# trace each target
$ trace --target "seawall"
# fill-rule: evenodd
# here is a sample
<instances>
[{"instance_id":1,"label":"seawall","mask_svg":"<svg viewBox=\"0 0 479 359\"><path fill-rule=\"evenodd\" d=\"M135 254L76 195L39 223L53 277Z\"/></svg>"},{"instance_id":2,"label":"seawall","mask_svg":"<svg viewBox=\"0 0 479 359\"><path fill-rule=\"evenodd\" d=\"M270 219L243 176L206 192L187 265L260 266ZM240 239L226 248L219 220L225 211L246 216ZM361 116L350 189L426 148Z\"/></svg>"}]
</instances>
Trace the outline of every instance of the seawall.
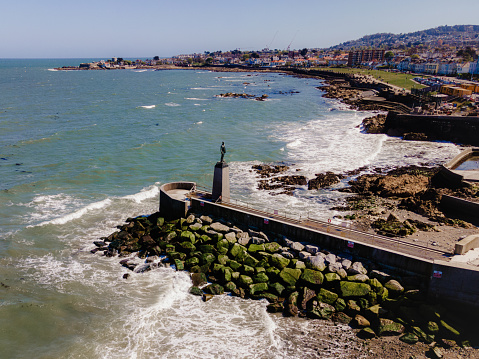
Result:
<instances>
[{"instance_id":1,"label":"seawall","mask_svg":"<svg viewBox=\"0 0 479 359\"><path fill-rule=\"evenodd\" d=\"M385 122L385 126L388 131L388 135L394 135L401 136L405 133L411 132L420 133L424 133L430 137L439 140L445 140L460 143L474 145L479 145L479 117L475 116L434 116L426 115L400 114L393 111L389 112Z\"/></svg>"}]
</instances>

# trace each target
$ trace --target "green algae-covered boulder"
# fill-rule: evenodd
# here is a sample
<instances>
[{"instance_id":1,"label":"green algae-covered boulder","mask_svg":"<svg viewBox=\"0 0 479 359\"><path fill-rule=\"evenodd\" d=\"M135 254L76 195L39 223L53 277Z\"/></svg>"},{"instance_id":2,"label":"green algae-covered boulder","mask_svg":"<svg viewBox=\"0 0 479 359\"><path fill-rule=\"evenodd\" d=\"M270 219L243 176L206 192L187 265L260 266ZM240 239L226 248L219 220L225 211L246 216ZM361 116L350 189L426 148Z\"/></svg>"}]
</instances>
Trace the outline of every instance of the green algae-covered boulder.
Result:
<instances>
[{"instance_id":1,"label":"green algae-covered boulder","mask_svg":"<svg viewBox=\"0 0 479 359\"><path fill-rule=\"evenodd\" d=\"M219 280L223 283L226 283L232 280L232 272L231 268L227 267L222 267L219 271L217 275Z\"/></svg>"},{"instance_id":2,"label":"green algae-covered boulder","mask_svg":"<svg viewBox=\"0 0 479 359\"><path fill-rule=\"evenodd\" d=\"M232 274L232 280L237 281L239 278L241 274L240 272L236 271L235 270Z\"/></svg>"},{"instance_id":3,"label":"green algae-covered boulder","mask_svg":"<svg viewBox=\"0 0 479 359\"><path fill-rule=\"evenodd\" d=\"M290 260L282 256L281 254L276 253L272 255L270 259L271 261L271 265L279 269L281 269L285 268L289 265L290 261Z\"/></svg>"},{"instance_id":4,"label":"green algae-covered boulder","mask_svg":"<svg viewBox=\"0 0 479 359\"><path fill-rule=\"evenodd\" d=\"M344 299L342 298L338 298L334 304L334 306L337 312L341 312L345 310L346 308L346 303ZM346 323L347 324L350 322Z\"/></svg>"},{"instance_id":5,"label":"green algae-covered boulder","mask_svg":"<svg viewBox=\"0 0 479 359\"><path fill-rule=\"evenodd\" d=\"M197 250L196 249L195 245L192 242L188 241L183 241L185 242L182 242L177 245L178 249L179 250L186 253L191 253Z\"/></svg>"},{"instance_id":6,"label":"green algae-covered boulder","mask_svg":"<svg viewBox=\"0 0 479 359\"><path fill-rule=\"evenodd\" d=\"M175 252L176 250L175 246L171 244L167 244L165 247L165 252L168 253Z\"/></svg>"},{"instance_id":7,"label":"green algae-covered boulder","mask_svg":"<svg viewBox=\"0 0 479 359\"><path fill-rule=\"evenodd\" d=\"M373 290L377 293L379 293L382 291L383 287L383 286L380 281L376 278L371 278L373 279L369 279L366 283L370 285Z\"/></svg>"},{"instance_id":8,"label":"green algae-covered boulder","mask_svg":"<svg viewBox=\"0 0 479 359\"><path fill-rule=\"evenodd\" d=\"M216 247L217 250L219 254L227 255L229 249L229 245L230 245L228 241L224 239L221 239L223 240L217 242Z\"/></svg>"},{"instance_id":9,"label":"green algae-covered boulder","mask_svg":"<svg viewBox=\"0 0 479 359\"><path fill-rule=\"evenodd\" d=\"M264 272L265 273L266 271L264 267L255 267L255 271L256 275L258 273Z\"/></svg>"},{"instance_id":10,"label":"green algae-covered boulder","mask_svg":"<svg viewBox=\"0 0 479 359\"><path fill-rule=\"evenodd\" d=\"M230 252L231 257L237 260L237 258L244 258L244 255L246 251L246 248L243 246L237 243L236 243L231 247Z\"/></svg>"},{"instance_id":11,"label":"green algae-covered boulder","mask_svg":"<svg viewBox=\"0 0 479 359\"><path fill-rule=\"evenodd\" d=\"M249 276L244 275L240 275L239 279L238 281L240 286L244 288L249 288L250 285L253 284L253 279Z\"/></svg>"},{"instance_id":12,"label":"green algae-covered boulder","mask_svg":"<svg viewBox=\"0 0 479 359\"><path fill-rule=\"evenodd\" d=\"M170 242L176 239L177 235L178 234L174 231L170 231L166 237L165 240L168 242Z\"/></svg>"},{"instance_id":13,"label":"green algae-covered boulder","mask_svg":"<svg viewBox=\"0 0 479 359\"><path fill-rule=\"evenodd\" d=\"M197 266L201 263L200 262L199 258L195 257L190 257L192 258L188 258L185 262L185 267L188 268L192 268L193 266Z\"/></svg>"},{"instance_id":14,"label":"green algae-covered boulder","mask_svg":"<svg viewBox=\"0 0 479 359\"><path fill-rule=\"evenodd\" d=\"M165 221L166 220L162 217L158 217L156 221L156 224L158 227L162 227L164 225Z\"/></svg>"},{"instance_id":15,"label":"green algae-covered boulder","mask_svg":"<svg viewBox=\"0 0 479 359\"><path fill-rule=\"evenodd\" d=\"M228 256L221 254L219 254L217 258L218 263L223 265L227 265L229 261L229 260Z\"/></svg>"},{"instance_id":16,"label":"green algae-covered boulder","mask_svg":"<svg viewBox=\"0 0 479 359\"><path fill-rule=\"evenodd\" d=\"M270 291L271 291L279 296L281 296L283 293L285 289L285 288L281 283L277 282L274 282L269 284Z\"/></svg>"},{"instance_id":17,"label":"green algae-covered boulder","mask_svg":"<svg viewBox=\"0 0 479 359\"><path fill-rule=\"evenodd\" d=\"M177 270L179 271L183 271L184 269L184 262L182 260L178 259L174 259L174 263L176 267Z\"/></svg>"},{"instance_id":18,"label":"green algae-covered boulder","mask_svg":"<svg viewBox=\"0 0 479 359\"><path fill-rule=\"evenodd\" d=\"M171 252L168 254L169 258L170 258L174 260L176 259L183 260L183 262L186 258L187 257L186 253L178 252Z\"/></svg>"},{"instance_id":19,"label":"green algae-covered boulder","mask_svg":"<svg viewBox=\"0 0 479 359\"><path fill-rule=\"evenodd\" d=\"M251 284L249 286L249 293L253 295L268 290L268 284L264 282L259 282L261 283L257 283Z\"/></svg>"},{"instance_id":20,"label":"green algae-covered boulder","mask_svg":"<svg viewBox=\"0 0 479 359\"><path fill-rule=\"evenodd\" d=\"M380 336L399 335L403 333L405 329L405 327L401 324L393 321L393 320L382 318L379 319L378 330L378 335Z\"/></svg>"},{"instance_id":21,"label":"green algae-covered boulder","mask_svg":"<svg viewBox=\"0 0 479 359\"><path fill-rule=\"evenodd\" d=\"M277 280L279 277L280 270L274 267L269 267L265 269L266 273L271 280Z\"/></svg>"},{"instance_id":22,"label":"green algae-covered boulder","mask_svg":"<svg viewBox=\"0 0 479 359\"><path fill-rule=\"evenodd\" d=\"M261 272L254 275L253 280L256 283L266 283L270 280L269 279L265 272Z\"/></svg>"},{"instance_id":23,"label":"green algae-covered boulder","mask_svg":"<svg viewBox=\"0 0 479 359\"><path fill-rule=\"evenodd\" d=\"M308 285L310 284L314 286L320 285L322 284L324 280L324 276L322 272L316 270L310 269L304 269L304 270L301 275L301 280Z\"/></svg>"},{"instance_id":24,"label":"green algae-covered boulder","mask_svg":"<svg viewBox=\"0 0 479 359\"><path fill-rule=\"evenodd\" d=\"M184 241L189 241L194 244L195 242L196 244L196 237L192 232L188 231L182 231L180 235L181 240Z\"/></svg>"},{"instance_id":25,"label":"green algae-covered boulder","mask_svg":"<svg viewBox=\"0 0 479 359\"><path fill-rule=\"evenodd\" d=\"M359 298L357 301L358 304L362 310L363 310L367 309L370 305L370 304L366 298Z\"/></svg>"},{"instance_id":26,"label":"green algae-covered boulder","mask_svg":"<svg viewBox=\"0 0 479 359\"><path fill-rule=\"evenodd\" d=\"M341 277L336 273L328 273L324 275L324 284L329 287L334 285L335 282L339 282L341 279Z\"/></svg>"},{"instance_id":27,"label":"green algae-covered boulder","mask_svg":"<svg viewBox=\"0 0 479 359\"><path fill-rule=\"evenodd\" d=\"M201 230L202 226L200 223L196 223L189 225L189 227L188 227L190 231L194 232L199 231Z\"/></svg>"},{"instance_id":28,"label":"green algae-covered boulder","mask_svg":"<svg viewBox=\"0 0 479 359\"><path fill-rule=\"evenodd\" d=\"M236 289L237 288L235 283L231 281L229 282L227 282L224 287L225 289L225 291L232 292L234 292Z\"/></svg>"},{"instance_id":29,"label":"green algae-covered boulder","mask_svg":"<svg viewBox=\"0 0 479 359\"><path fill-rule=\"evenodd\" d=\"M212 240L208 235L204 234L199 237L201 238L199 238L201 243L207 243L212 241Z\"/></svg>"},{"instance_id":30,"label":"green algae-covered boulder","mask_svg":"<svg viewBox=\"0 0 479 359\"><path fill-rule=\"evenodd\" d=\"M342 281L339 284L339 288L341 297L359 297L366 296L372 288L367 284L363 283L352 282Z\"/></svg>"},{"instance_id":31,"label":"green algae-covered boulder","mask_svg":"<svg viewBox=\"0 0 479 359\"><path fill-rule=\"evenodd\" d=\"M206 264L210 264L216 261L216 258L214 254L210 253L203 253L200 257L200 262L202 265Z\"/></svg>"},{"instance_id":32,"label":"green algae-covered boulder","mask_svg":"<svg viewBox=\"0 0 479 359\"><path fill-rule=\"evenodd\" d=\"M224 294L224 287L219 284L215 283L213 283L204 288L204 292L210 294L215 295L219 295Z\"/></svg>"},{"instance_id":33,"label":"green algae-covered boulder","mask_svg":"<svg viewBox=\"0 0 479 359\"><path fill-rule=\"evenodd\" d=\"M405 343L410 344L415 344L417 343L419 339L415 334L411 333L405 333L399 337L399 341L400 340Z\"/></svg>"},{"instance_id":34,"label":"green algae-covered boulder","mask_svg":"<svg viewBox=\"0 0 479 359\"><path fill-rule=\"evenodd\" d=\"M227 263L227 265L233 269L234 271L238 271L242 266L243 265L234 260L229 260Z\"/></svg>"},{"instance_id":35,"label":"green algae-covered boulder","mask_svg":"<svg viewBox=\"0 0 479 359\"><path fill-rule=\"evenodd\" d=\"M271 293L267 292L262 292L258 294L256 294L256 295L258 299L265 299L269 301L267 302L273 303L278 301L278 296L275 295Z\"/></svg>"},{"instance_id":36,"label":"green algae-covered boulder","mask_svg":"<svg viewBox=\"0 0 479 359\"><path fill-rule=\"evenodd\" d=\"M248 254L247 254L243 260L243 263L252 267L256 267L257 266L259 261L255 258Z\"/></svg>"},{"instance_id":37,"label":"green algae-covered boulder","mask_svg":"<svg viewBox=\"0 0 479 359\"><path fill-rule=\"evenodd\" d=\"M289 268L284 268L279 274L279 276L284 283L289 286L295 286L301 275L301 270L297 269Z\"/></svg>"},{"instance_id":38,"label":"green algae-covered boulder","mask_svg":"<svg viewBox=\"0 0 479 359\"><path fill-rule=\"evenodd\" d=\"M255 272L254 268L250 266L246 265L243 265L240 270L241 270L242 273L248 275L248 276L252 276Z\"/></svg>"},{"instance_id":39,"label":"green algae-covered boulder","mask_svg":"<svg viewBox=\"0 0 479 359\"><path fill-rule=\"evenodd\" d=\"M319 291L319 292L316 297L319 302L327 303L328 304L333 305L338 298L338 295L335 293L323 288L322 287Z\"/></svg>"},{"instance_id":40,"label":"green algae-covered boulder","mask_svg":"<svg viewBox=\"0 0 479 359\"><path fill-rule=\"evenodd\" d=\"M329 320L332 316L335 311L335 308L331 305L326 303L314 301L311 309L308 313L308 315L314 318L325 319Z\"/></svg>"},{"instance_id":41,"label":"green algae-covered boulder","mask_svg":"<svg viewBox=\"0 0 479 359\"><path fill-rule=\"evenodd\" d=\"M269 242L264 244L265 251L270 253L274 253L278 252L281 248L281 245L276 242Z\"/></svg>"},{"instance_id":42,"label":"green algae-covered boulder","mask_svg":"<svg viewBox=\"0 0 479 359\"><path fill-rule=\"evenodd\" d=\"M214 273L219 273L222 269L222 268L226 267L223 265L218 263L214 263L213 265L213 269L212 269Z\"/></svg>"},{"instance_id":43,"label":"green algae-covered boulder","mask_svg":"<svg viewBox=\"0 0 479 359\"><path fill-rule=\"evenodd\" d=\"M201 296L203 295L203 291L199 288L195 286L192 286L191 288L190 286L189 293L197 296Z\"/></svg>"},{"instance_id":44,"label":"green algae-covered boulder","mask_svg":"<svg viewBox=\"0 0 479 359\"><path fill-rule=\"evenodd\" d=\"M199 245L198 248L201 252L206 253L214 253L215 251L215 247L213 245L209 244L201 244L203 245Z\"/></svg>"},{"instance_id":45,"label":"green algae-covered boulder","mask_svg":"<svg viewBox=\"0 0 479 359\"><path fill-rule=\"evenodd\" d=\"M253 253L259 252L261 251L265 251L265 246L262 244L250 244L248 248L248 252Z\"/></svg>"}]
</instances>

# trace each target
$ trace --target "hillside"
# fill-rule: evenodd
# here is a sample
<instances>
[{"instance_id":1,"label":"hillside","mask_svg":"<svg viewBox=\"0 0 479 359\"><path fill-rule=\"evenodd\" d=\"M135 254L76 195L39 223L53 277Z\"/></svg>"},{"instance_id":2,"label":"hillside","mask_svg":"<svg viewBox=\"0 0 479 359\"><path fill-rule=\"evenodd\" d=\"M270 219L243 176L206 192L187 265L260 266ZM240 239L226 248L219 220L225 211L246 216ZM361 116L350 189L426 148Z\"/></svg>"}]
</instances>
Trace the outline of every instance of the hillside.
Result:
<instances>
[{"instance_id":1,"label":"hillside","mask_svg":"<svg viewBox=\"0 0 479 359\"><path fill-rule=\"evenodd\" d=\"M368 47L390 49L404 49L413 46L431 46L431 47L448 45L462 48L468 46L475 47L479 47L479 25L456 25L454 26L442 26L425 30L404 34L380 33L364 36L360 39L348 41L332 47L329 49L336 50L343 50L358 49Z\"/></svg>"}]
</instances>

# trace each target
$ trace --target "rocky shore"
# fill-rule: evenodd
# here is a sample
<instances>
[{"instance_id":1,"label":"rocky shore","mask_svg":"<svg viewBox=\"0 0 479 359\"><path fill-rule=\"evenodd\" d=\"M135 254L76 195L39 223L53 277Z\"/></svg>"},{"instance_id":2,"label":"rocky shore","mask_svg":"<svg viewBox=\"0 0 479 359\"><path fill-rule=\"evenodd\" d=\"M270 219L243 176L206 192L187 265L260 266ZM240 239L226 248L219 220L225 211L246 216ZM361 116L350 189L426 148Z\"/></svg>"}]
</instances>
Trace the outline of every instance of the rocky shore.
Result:
<instances>
[{"instance_id":1,"label":"rocky shore","mask_svg":"<svg viewBox=\"0 0 479 359\"><path fill-rule=\"evenodd\" d=\"M268 311L285 315L326 320L349 325L359 337L368 340L379 337L393 336L399 339L396 345L423 343L437 357L441 357L447 348L470 347L469 336L462 332L461 323L454 322L449 309L427 301L424 293L422 278L412 277L383 268L373 261L353 257L347 253L335 253L315 245L287 238L277 233L264 233L240 224L235 224L203 214L191 214L186 218L165 220L156 213L151 215L127 219L126 224L119 226L117 231L95 243L94 253L102 253L107 256L119 256L119 263L129 270L139 273L163 266L190 271L192 281L191 294L200 296L206 301L215 295L229 294L243 298L265 299L269 302ZM124 278L128 278L129 274L125 273Z\"/></svg>"}]
</instances>

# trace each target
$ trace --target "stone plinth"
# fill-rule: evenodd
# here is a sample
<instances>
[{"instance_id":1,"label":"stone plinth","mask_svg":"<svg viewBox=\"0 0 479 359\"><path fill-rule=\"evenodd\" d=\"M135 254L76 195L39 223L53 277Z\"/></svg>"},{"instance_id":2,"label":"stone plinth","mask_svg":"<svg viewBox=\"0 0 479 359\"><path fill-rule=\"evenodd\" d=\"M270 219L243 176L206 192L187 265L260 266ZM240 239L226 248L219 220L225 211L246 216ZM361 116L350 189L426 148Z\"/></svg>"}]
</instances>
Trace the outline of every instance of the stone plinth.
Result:
<instances>
[{"instance_id":1,"label":"stone plinth","mask_svg":"<svg viewBox=\"0 0 479 359\"><path fill-rule=\"evenodd\" d=\"M229 165L225 162L217 162L214 169L214 175L212 191L212 200L216 202L219 198L223 202L229 202L230 198L229 170Z\"/></svg>"}]
</instances>

